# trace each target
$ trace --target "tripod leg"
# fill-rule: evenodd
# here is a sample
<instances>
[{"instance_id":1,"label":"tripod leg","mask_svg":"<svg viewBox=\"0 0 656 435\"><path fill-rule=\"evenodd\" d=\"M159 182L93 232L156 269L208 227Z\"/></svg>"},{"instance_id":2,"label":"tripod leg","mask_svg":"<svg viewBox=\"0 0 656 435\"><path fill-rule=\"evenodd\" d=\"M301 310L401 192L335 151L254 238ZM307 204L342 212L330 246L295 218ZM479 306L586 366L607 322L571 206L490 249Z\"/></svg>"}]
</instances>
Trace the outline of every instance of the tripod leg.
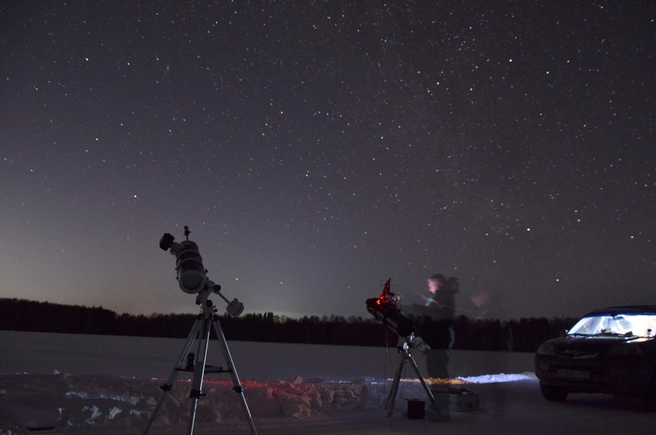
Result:
<instances>
[{"instance_id":1,"label":"tripod leg","mask_svg":"<svg viewBox=\"0 0 656 435\"><path fill-rule=\"evenodd\" d=\"M193 434L198 401L204 394L202 392L202 385L204 377L206 364L205 365L209 343L211 327L210 326L211 320L209 315L204 315L202 322L202 337L199 337L198 350L194 368L194 372L190 394L192 401L189 420L188 433L189 435Z\"/></svg>"},{"instance_id":2,"label":"tripod leg","mask_svg":"<svg viewBox=\"0 0 656 435\"><path fill-rule=\"evenodd\" d=\"M388 412L388 416L392 416L394 409L394 405L402 373L403 367L405 363L406 352L403 349L400 353L400 359L397 366L393 383L390 391L386 400L385 406Z\"/></svg>"},{"instance_id":3,"label":"tripod leg","mask_svg":"<svg viewBox=\"0 0 656 435\"><path fill-rule=\"evenodd\" d=\"M196 320L187 338L182 352L175 366L164 384L160 386L163 391L152 413L148 423L142 434L147 435L151 426L155 419L162 405L166 395L171 389L177 377L178 372L182 365L186 360L188 354L199 331L201 325L200 320Z\"/></svg>"},{"instance_id":4,"label":"tripod leg","mask_svg":"<svg viewBox=\"0 0 656 435\"><path fill-rule=\"evenodd\" d=\"M238 393L247 420L253 435L257 435L257 431L254 424L239 378L236 368L233 362L227 342L218 319L214 319L213 324L218 341L219 340L224 357L233 382L233 390Z\"/></svg>"},{"instance_id":5,"label":"tripod leg","mask_svg":"<svg viewBox=\"0 0 656 435\"><path fill-rule=\"evenodd\" d=\"M411 354L406 355L415 371L415 372L423 387L429 398L431 403L431 407L436 413L441 414L437 403L432 393L428 387L424 379L421 374L415 361Z\"/></svg>"}]
</instances>

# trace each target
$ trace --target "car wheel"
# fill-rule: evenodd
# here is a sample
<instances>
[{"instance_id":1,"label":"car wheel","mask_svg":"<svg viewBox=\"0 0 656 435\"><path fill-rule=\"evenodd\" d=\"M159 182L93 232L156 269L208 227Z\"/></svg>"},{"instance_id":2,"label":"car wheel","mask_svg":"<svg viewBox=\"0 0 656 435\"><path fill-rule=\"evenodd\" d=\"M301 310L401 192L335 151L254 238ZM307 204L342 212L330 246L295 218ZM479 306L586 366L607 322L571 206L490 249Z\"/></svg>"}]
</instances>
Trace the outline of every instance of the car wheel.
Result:
<instances>
[{"instance_id":1,"label":"car wheel","mask_svg":"<svg viewBox=\"0 0 656 435\"><path fill-rule=\"evenodd\" d=\"M540 384L541 393L546 400L560 402L566 400L568 393L567 391L561 388L556 387L542 384Z\"/></svg>"}]
</instances>

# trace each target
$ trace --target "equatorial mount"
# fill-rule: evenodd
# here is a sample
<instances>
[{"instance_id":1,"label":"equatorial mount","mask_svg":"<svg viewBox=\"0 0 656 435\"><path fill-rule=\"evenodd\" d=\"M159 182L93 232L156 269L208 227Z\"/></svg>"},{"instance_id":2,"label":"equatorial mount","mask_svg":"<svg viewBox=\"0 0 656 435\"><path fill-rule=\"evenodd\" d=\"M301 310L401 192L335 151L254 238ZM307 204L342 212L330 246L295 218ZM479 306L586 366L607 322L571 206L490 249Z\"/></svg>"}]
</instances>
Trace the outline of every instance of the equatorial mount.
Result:
<instances>
[{"instance_id":1,"label":"equatorial mount","mask_svg":"<svg viewBox=\"0 0 656 435\"><path fill-rule=\"evenodd\" d=\"M185 241L177 244L172 234L166 233L161 237L159 245L162 250L169 250L176 258L177 279L181 290L188 294L196 294L196 304L201 306L201 312L196 319L174 368L164 384L160 386L163 392L142 435L147 435L168 392L172 389L179 371L194 372L189 396L192 401L188 430L188 435L193 435L198 401L205 395L202 391L203 380L206 373L229 373L233 382L233 390L238 394L247 420L253 435L257 434L251 414L219 320L216 306L208 298L211 293L218 294L227 304L226 313L232 317L240 316L244 308L243 304L236 299L230 301L220 293L221 287L207 277L207 270L204 268L197 244L189 240L190 229L184 226ZM213 329L222 349L226 364L225 368L205 364L210 342L210 332ZM195 341L197 344L196 353L189 353Z\"/></svg>"}]
</instances>

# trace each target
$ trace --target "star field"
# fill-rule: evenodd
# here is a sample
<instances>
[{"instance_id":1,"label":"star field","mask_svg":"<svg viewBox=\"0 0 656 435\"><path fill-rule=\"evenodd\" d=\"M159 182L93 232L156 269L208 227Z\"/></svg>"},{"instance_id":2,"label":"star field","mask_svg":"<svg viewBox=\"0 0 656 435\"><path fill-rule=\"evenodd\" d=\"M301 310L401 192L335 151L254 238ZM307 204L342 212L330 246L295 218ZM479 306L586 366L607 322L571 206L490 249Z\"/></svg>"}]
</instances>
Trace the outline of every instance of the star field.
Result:
<instances>
[{"instance_id":1,"label":"star field","mask_svg":"<svg viewBox=\"0 0 656 435\"><path fill-rule=\"evenodd\" d=\"M96 306L131 313L195 312L194 298L181 292L175 281L175 259L157 247L164 231L183 241L182 226L189 225L211 279L222 285L225 296L243 301L247 312L271 312L293 316L333 314L366 316L365 299L379 295L382 281L389 278L405 303L419 300L427 277L438 272L461 279L456 302L463 307L476 291L494 289L496 309L506 318L578 315L604 304L653 303L656 262L654 250L656 163L654 157L656 6L651 2L594 1L537 3L452 1L399 3L318 1L302 2L102 2L57 0L0 6L0 131L0 220L4 233L0 256L0 295L7 297Z\"/></svg>"}]
</instances>

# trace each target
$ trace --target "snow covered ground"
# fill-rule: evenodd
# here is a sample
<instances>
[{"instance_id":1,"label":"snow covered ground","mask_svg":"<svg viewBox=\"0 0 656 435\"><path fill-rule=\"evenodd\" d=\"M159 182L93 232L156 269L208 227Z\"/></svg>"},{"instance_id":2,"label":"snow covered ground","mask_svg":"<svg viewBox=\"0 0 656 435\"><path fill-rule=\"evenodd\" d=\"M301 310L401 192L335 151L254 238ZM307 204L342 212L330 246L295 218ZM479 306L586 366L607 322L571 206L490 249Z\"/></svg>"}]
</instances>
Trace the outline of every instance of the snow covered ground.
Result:
<instances>
[{"instance_id":1,"label":"snow covered ground","mask_svg":"<svg viewBox=\"0 0 656 435\"><path fill-rule=\"evenodd\" d=\"M384 407L396 364L396 352L392 349L229 342L258 434L320 434L365 435L485 433L496 434L531 433L651 433L656 422L656 413L641 412L638 401L597 395L573 395L564 403L549 403L541 397L536 379L532 372L532 355L453 351L449 368L451 385L435 379L427 379L435 390L452 388L479 398L479 410L460 412L442 410L440 415L427 408L424 419L407 419L409 400L429 401L413 370L407 365L396 398L395 412L389 417ZM182 349L184 340L131 337L106 337L0 331L0 435L34 433L27 429L42 429L39 433L140 434L161 392L159 386L170 373ZM229 375L206 375L197 413L195 434L251 434L243 409ZM180 373L149 433L169 435L186 433L191 406L189 396L190 374ZM218 342L212 342L207 363L217 365L223 364ZM423 374L425 363L420 354L414 355Z\"/></svg>"}]
</instances>

